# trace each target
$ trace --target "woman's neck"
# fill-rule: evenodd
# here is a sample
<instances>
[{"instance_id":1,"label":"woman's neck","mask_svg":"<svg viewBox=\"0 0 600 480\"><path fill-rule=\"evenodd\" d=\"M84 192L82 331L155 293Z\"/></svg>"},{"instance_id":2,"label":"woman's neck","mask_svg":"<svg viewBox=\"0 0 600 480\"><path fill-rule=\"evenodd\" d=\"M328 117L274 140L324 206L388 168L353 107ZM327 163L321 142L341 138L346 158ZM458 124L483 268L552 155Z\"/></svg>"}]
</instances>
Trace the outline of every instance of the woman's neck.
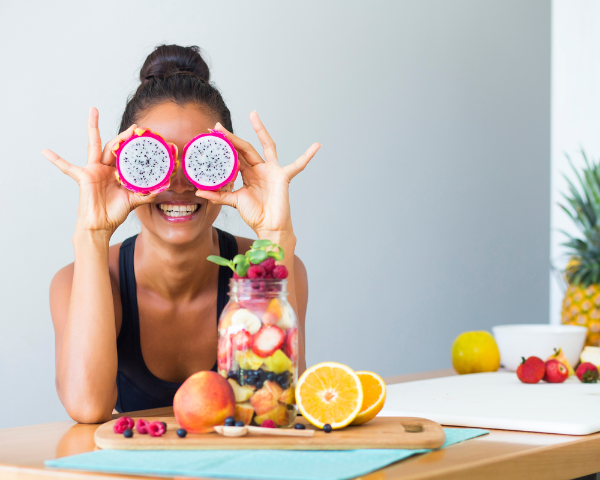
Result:
<instances>
[{"instance_id":1,"label":"woman's neck","mask_svg":"<svg viewBox=\"0 0 600 480\"><path fill-rule=\"evenodd\" d=\"M183 245L175 245L165 242L145 230L137 237L134 260L137 289L144 289L168 300L188 301L197 297L200 291L217 284L213 281L219 270L219 266L206 260L209 255L219 255L219 247L217 231L211 227L193 242Z\"/></svg>"}]
</instances>

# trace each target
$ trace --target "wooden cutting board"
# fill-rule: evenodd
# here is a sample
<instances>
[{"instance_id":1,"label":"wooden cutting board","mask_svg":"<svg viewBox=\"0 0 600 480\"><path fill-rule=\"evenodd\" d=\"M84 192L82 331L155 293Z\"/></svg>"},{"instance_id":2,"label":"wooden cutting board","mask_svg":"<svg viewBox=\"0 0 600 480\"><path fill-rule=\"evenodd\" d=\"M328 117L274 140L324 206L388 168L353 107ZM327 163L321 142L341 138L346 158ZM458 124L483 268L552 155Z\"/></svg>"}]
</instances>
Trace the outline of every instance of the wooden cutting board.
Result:
<instances>
[{"instance_id":1,"label":"wooden cutting board","mask_svg":"<svg viewBox=\"0 0 600 480\"><path fill-rule=\"evenodd\" d=\"M184 438L180 438L175 434L179 426L173 417L157 417L146 420L167 422L167 431L162 437L152 437L146 434L139 434L134 430L133 438L126 438L121 434L112 433L115 419L102 425L95 432L94 439L97 446L103 449L144 450L218 450L241 449L316 450L388 449L415 449L426 448L431 449L440 447L445 442L445 433L440 425L432 421L421 418L409 417L377 417L368 423L360 426L351 426L328 434L316 428L315 436L310 438L302 437L265 436L254 434L237 438L225 437L216 433L202 434L189 434ZM296 421L314 430L301 416ZM132 417L136 422L139 417Z\"/></svg>"}]
</instances>

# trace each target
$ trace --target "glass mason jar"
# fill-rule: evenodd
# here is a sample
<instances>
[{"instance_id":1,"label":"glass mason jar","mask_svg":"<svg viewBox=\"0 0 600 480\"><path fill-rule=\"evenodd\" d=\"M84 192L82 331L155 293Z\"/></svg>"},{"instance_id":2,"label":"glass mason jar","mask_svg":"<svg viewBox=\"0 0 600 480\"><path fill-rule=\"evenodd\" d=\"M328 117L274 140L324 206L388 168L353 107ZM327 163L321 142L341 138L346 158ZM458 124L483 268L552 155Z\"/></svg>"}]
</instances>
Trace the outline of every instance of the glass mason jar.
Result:
<instances>
[{"instance_id":1,"label":"glass mason jar","mask_svg":"<svg viewBox=\"0 0 600 480\"><path fill-rule=\"evenodd\" d=\"M279 428L292 426L298 411L295 402L295 390L298 374L298 345L297 318L287 299L287 280L269 279L232 279L230 281L229 300L220 317L218 328L218 372L227 379L233 388L236 401L235 419L248 424L261 425L266 420L272 420Z\"/></svg>"}]
</instances>

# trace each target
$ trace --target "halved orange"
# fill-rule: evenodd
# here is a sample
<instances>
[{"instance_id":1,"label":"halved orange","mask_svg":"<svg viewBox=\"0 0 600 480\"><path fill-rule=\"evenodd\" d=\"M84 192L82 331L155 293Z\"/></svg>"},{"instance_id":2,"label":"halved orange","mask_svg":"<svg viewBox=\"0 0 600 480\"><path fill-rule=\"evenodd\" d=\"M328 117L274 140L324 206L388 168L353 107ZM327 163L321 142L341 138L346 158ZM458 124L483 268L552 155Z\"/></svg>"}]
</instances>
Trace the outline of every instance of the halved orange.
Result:
<instances>
[{"instance_id":1,"label":"halved orange","mask_svg":"<svg viewBox=\"0 0 600 480\"><path fill-rule=\"evenodd\" d=\"M360 412L352 422L351 425L361 425L373 419L380 412L384 405L386 397L386 387L385 383L381 377L373 372L364 371L360 371L355 373L359 377L363 391L363 402Z\"/></svg>"},{"instance_id":2,"label":"halved orange","mask_svg":"<svg viewBox=\"0 0 600 480\"><path fill-rule=\"evenodd\" d=\"M298 381L296 388L296 401L300 411L306 420L318 428L322 428L326 424L330 424L333 429L340 429L351 423L356 417L361 409L363 401L363 393L360 379L352 369L344 365L333 362L324 362L313 366L305 371Z\"/></svg>"}]
</instances>

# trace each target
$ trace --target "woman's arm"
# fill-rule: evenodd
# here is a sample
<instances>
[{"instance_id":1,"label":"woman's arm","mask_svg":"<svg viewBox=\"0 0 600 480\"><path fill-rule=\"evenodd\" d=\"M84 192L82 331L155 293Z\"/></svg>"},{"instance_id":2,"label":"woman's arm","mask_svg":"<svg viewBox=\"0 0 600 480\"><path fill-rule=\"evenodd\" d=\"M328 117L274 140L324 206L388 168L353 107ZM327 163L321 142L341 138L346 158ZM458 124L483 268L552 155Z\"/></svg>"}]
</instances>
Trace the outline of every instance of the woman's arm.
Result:
<instances>
[{"instance_id":1,"label":"woman's arm","mask_svg":"<svg viewBox=\"0 0 600 480\"><path fill-rule=\"evenodd\" d=\"M115 311L121 312L115 306L114 283L110 278L108 259L109 240L113 233L133 209L142 204L153 201L156 195L141 197L122 188L115 178L114 157L110 149L115 142L129 138L135 129L134 125L107 144L103 152L98 126L98 111L92 108L88 120L88 134L89 140L87 165L83 167L73 165L49 150L43 150L44 156L79 184L80 191L77 224L73 240L75 259L73 266L61 270L53 280L50 293L51 312L55 329L56 360L56 384L58 395L70 416L76 421L84 423L98 423L109 419L116 402L117 392L116 387L117 361Z\"/></svg>"}]
</instances>

